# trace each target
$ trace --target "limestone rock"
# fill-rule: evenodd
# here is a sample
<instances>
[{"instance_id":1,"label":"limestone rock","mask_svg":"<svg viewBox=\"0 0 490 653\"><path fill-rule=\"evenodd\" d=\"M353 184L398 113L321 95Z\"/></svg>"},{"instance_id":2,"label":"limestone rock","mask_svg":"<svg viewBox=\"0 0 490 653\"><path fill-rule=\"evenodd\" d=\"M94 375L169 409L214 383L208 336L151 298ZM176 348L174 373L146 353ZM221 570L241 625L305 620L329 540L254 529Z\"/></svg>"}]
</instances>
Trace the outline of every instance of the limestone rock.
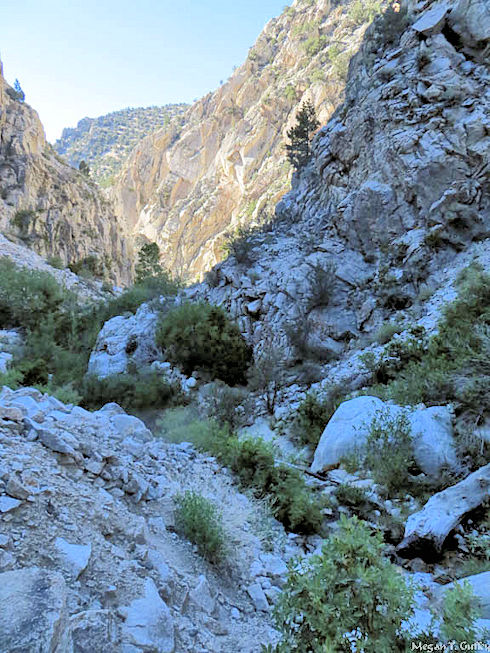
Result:
<instances>
[{"instance_id":1,"label":"limestone rock","mask_svg":"<svg viewBox=\"0 0 490 653\"><path fill-rule=\"evenodd\" d=\"M94 649L94 645L101 650L106 651L117 650L117 644L118 634L116 621L113 614L108 610L90 610L73 615L70 619L70 631L74 650L78 653L93 653Z\"/></svg>"},{"instance_id":2,"label":"limestone rock","mask_svg":"<svg viewBox=\"0 0 490 653\"><path fill-rule=\"evenodd\" d=\"M116 281L129 281L132 273L128 256L131 252L130 242L125 236L124 223L116 218L110 206L97 189L81 174L56 156L46 141L43 129L36 112L27 104L12 97L12 90L3 77L3 70L0 62L0 231L6 233L20 245L27 245L43 256L59 256L65 264L78 262L90 256L96 256L102 266L107 258L112 262L107 272ZM12 250L2 239L0 243L4 254Z\"/></svg>"},{"instance_id":3,"label":"limestone rock","mask_svg":"<svg viewBox=\"0 0 490 653\"><path fill-rule=\"evenodd\" d=\"M443 3L437 4L422 14L422 15L412 26L413 29L418 32L425 35L439 31L442 27L449 10L447 3Z\"/></svg>"},{"instance_id":4,"label":"limestone rock","mask_svg":"<svg viewBox=\"0 0 490 653\"><path fill-rule=\"evenodd\" d=\"M337 466L342 457L355 450L364 446L367 439L372 421L379 415L386 415L388 419L394 419L405 412L401 407L387 404L376 397L360 396L341 404L326 426L315 451L314 460L311 467L312 471L317 472ZM433 407L406 412L413 440L415 458L422 471L436 478L443 467L456 468L457 462L454 446L450 413L446 407Z\"/></svg>"},{"instance_id":5,"label":"limestone rock","mask_svg":"<svg viewBox=\"0 0 490 653\"><path fill-rule=\"evenodd\" d=\"M125 610L125 621L122 627L123 640L127 643L148 651L157 651L161 653L173 653L175 645L174 638L174 625L168 607L160 597L154 582L148 578L145 583L144 595L140 598L135 599Z\"/></svg>"},{"instance_id":6,"label":"limestone rock","mask_svg":"<svg viewBox=\"0 0 490 653\"><path fill-rule=\"evenodd\" d=\"M258 583L253 583L247 587L247 591L257 611L268 612L270 608L268 603L267 598L260 584Z\"/></svg>"},{"instance_id":7,"label":"limestone rock","mask_svg":"<svg viewBox=\"0 0 490 653\"><path fill-rule=\"evenodd\" d=\"M62 556L64 562L76 579L81 575L88 565L92 551L91 544L84 545L74 544L68 542L59 536L55 543L56 548Z\"/></svg>"},{"instance_id":8,"label":"limestone rock","mask_svg":"<svg viewBox=\"0 0 490 653\"><path fill-rule=\"evenodd\" d=\"M441 553L445 542L448 536L466 514L478 507L490 497L490 464L472 473L468 477L456 484L432 496L420 511L409 516L405 528L404 538L397 549L400 554L406 557L415 557L430 558Z\"/></svg>"},{"instance_id":9,"label":"limestone rock","mask_svg":"<svg viewBox=\"0 0 490 653\"><path fill-rule=\"evenodd\" d=\"M0 611L0 650L5 652L22 651L29 651L69 653L68 638L68 623L65 582L60 574L34 567L0 573L0 603L2 607Z\"/></svg>"}]
</instances>

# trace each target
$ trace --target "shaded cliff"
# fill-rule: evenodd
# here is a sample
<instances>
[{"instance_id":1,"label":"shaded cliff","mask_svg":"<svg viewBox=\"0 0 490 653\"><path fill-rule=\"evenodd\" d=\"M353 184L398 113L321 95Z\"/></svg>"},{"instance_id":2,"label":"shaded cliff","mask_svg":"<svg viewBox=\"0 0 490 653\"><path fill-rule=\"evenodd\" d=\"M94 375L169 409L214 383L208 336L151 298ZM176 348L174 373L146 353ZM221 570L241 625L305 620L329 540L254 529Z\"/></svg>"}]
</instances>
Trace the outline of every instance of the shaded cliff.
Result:
<instances>
[{"instance_id":1,"label":"shaded cliff","mask_svg":"<svg viewBox=\"0 0 490 653\"><path fill-rule=\"evenodd\" d=\"M0 66L0 230L12 240L23 243L45 257L59 256L64 264L75 263L86 260L92 261L96 268L108 278L118 282L130 281L132 265L132 249L129 241L126 237L123 223L118 220L108 201L102 196L94 183L60 159L46 141L42 125L36 112L28 105L18 100L12 88L5 82Z\"/></svg>"}]
</instances>

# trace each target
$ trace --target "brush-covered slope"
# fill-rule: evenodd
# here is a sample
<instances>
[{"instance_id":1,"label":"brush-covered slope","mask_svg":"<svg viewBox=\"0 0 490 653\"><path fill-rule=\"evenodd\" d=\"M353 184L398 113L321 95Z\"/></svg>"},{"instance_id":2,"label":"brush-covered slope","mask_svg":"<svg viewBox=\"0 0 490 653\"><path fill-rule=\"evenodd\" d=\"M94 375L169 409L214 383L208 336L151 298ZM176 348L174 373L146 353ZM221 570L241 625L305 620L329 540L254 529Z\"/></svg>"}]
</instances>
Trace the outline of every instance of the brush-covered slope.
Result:
<instances>
[{"instance_id":1,"label":"brush-covered slope","mask_svg":"<svg viewBox=\"0 0 490 653\"><path fill-rule=\"evenodd\" d=\"M116 198L119 214L128 220L136 235L158 242L165 255L166 265L173 271L195 279L224 256L221 246L224 232L241 224L258 223L269 218L275 205L289 187L291 171L284 149L286 134L302 101L308 99L314 103L320 120L325 123L341 99L349 56L356 51L369 20L375 12L375 2L363 3L297 0L280 15L267 24L244 62L220 88L201 99L184 114L182 126L175 123L143 140L134 150L116 184Z\"/></svg>"},{"instance_id":2,"label":"brush-covered slope","mask_svg":"<svg viewBox=\"0 0 490 653\"><path fill-rule=\"evenodd\" d=\"M131 248L124 234L124 226L117 218L109 203L100 193L96 185L59 158L46 141L43 128L36 112L28 105L16 98L13 90L4 80L0 63L0 231L16 242L21 242L45 257L59 256L64 264L88 260L107 277L118 282L129 280L131 272Z\"/></svg>"},{"instance_id":3,"label":"brush-covered slope","mask_svg":"<svg viewBox=\"0 0 490 653\"><path fill-rule=\"evenodd\" d=\"M72 166L77 168L82 160L89 164L91 177L104 186L111 185L131 151L139 141L151 133L167 126L173 117L181 114L187 106L183 104L175 105L160 106L128 108L95 118L84 118L80 120L75 128L65 128L60 139L55 142L54 147L57 153L65 157Z\"/></svg>"}]
</instances>

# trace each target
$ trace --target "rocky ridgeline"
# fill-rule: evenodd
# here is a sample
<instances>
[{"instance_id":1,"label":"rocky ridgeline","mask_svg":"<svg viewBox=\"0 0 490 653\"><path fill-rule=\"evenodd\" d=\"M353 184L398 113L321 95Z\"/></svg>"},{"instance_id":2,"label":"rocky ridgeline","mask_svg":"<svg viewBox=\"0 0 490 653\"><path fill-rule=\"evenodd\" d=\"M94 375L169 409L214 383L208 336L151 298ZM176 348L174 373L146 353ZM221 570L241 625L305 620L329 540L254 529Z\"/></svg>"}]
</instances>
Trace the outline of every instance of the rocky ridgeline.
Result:
<instances>
[{"instance_id":1,"label":"rocky ridgeline","mask_svg":"<svg viewBox=\"0 0 490 653\"><path fill-rule=\"evenodd\" d=\"M97 650L211 652L258 651L261 643L275 640L268 613L285 578L285 560L299 550L300 537L287 538L276 523L275 552L266 551L256 534L259 505L238 492L228 473L219 467L214 459L199 455L188 445L169 445L154 437L139 419L124 412L117 404L109 404L94 413L62 403L29 387L15 391L5 388L0 393L0 597L3 608L0 617L0 650L81 651ZM226 569L216 570L197 555L194 548L174 534L173 495L189 488L217 500L223 512L231 555Z\"/></svg>"},{"instance_id":2,"label":"rocky ridgeline","mask_svg":"<svg viewBox=\"0 0 490 653\"><path fill-rule=\"evenodd\" d=\"M196 279L225 255L221 248L224 232L241 224L258 223L271 216L275 205L289 187L291 169L286 159L284 146L287 130L294 121L297 110L303 100L312 100L322 124L326 122L342 98L345 72L349 59L361 42L367 22L351 15L351 2L295 0L280 16L269 21L251 50L245 63L239 66L222 86L195 103L175 124L150 136L137 145L117 181L114 195L119 214L129 221L136 237L143 236L159 244L166 264L172 272ZM338 55L333 61L329 53L331 46Z\"/></svg>"},{"instance_id":3,"label":"rocky ridgeline","mask_svg":"<svg viewBox=\"0 0 490 653\"><path fill-rule=\"evenodd\" d=\"M105 270L107 277L116 282L128 282L131 278L131 245L125 234L125 223L117 219L112 208L93 183L58 157L46 141L43 129L36 112L28 105L16 99L14 91L5 81L0 63L0 230L16 243L26 245L45 257L59 257L64 264L77 263L94 256Z\"/></svg>"},{"instance_id":4,"label":"rocky ridgeline","mask_svg":"<svg viewBox=\"0 0 490 653\"><path fill-rule=\"evenodd\" d=\"M449 294L439 293L427 307L427 326L434 326L434 310L454 294L448 281L474 256L487 268L490 213L488 158L490 153L488 84L489 78L488 60L485 56L490 19L486 2L460 0L434 13L436 3L426 2L413 6L397 43L379 45L379 36L373 24L352 64L344 102L314 139L312 161L293 180L293 188L277 206L275 227L251 238L245 260L237 261L233 256L215 267L207 282L189 291L190 297L202 297L224 306L240 324L250 341L259 346L268 333L284 348L291 343L286 334L288 324L305 326L299 335L324 358L341 356L359 349L358 335L373 332L387 318L414 320L410 310L417 301L420 290L444 288ZM314 279L317 273L323 277L323 296L315 295Z\"/></svg>"},{"instance_id":5,"label":"rocky ridgeline","mask_svg":"<svg viewBox=\"0 0 490 653\"><path fill-rule=\"evenodd\" d=\"M57 153L65 157L73 167L77 168L82 160L89 165L91 177L103 185L111 184L114 177L119 171L135 145L143 138L153 131L163 128L173 117L180 114L186 109L188 105L180 104L157 107L128 108L95 118L82 118L74 128L65 128L60 139L53 146Z\"/></svg>"}]
</instances>

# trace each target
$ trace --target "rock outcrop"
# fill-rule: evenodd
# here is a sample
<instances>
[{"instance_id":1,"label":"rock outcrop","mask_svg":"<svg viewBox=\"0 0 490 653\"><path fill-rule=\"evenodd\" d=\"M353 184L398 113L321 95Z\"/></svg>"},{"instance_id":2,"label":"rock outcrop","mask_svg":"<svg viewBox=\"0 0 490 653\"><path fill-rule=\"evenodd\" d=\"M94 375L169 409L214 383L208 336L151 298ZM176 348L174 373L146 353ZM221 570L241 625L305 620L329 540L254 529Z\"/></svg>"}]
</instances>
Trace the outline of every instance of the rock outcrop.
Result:
<instances>
[{"instance_id":1,"label":"rock outcrop","mask_svg":"<svg viewBox=\"0 0 490 653\"><path fill-rule=\"evenodd\" d=\"M395 313L411 307L424 283L442 285L465 260L467 265L473 255L487 268L490 219L489 169L490 139L489 69L485 51L487 40L476 41L467 31L456 38L451 36L462 21L474 24L478 15L488 26L485 2L451 2L437 33L424 35L411 27L436 3L413 6L407 16L397 19L394 11L368 28L363 45L351 63L345 101L313 140L311 162L293 178L293 188L277 206L275 224L250 238L246 263L232 257L215 267L206 283L189 291L189 297L200 296L225 307L237 319L252 343L260 343L268 332L283 349L294 343L315 352L322 361L340 356L361 333L371 331Z\"/></svg>"},{"instance_id":2,"label":"rock outcrop","mask_svg":"<svg viewBox=\"0 0 490 653\"><path fill-rule=\"evenodd\" d=\"M116 184L115 195L119 214L129 221L135 235L157 242L163 251L165 264L174 272L195 280L225 256L222 248L224 232L241 225L256 224L270 218L277 202L289 187L291 170L285 156L286 131L294 121L297 109L303 100L312 100L321 122L325 123L341 99L348 59L357 49L365 30L367 18L353 16L349 2L295 0L279 17L269 21L245 61L219 89L197 102L175 123L142 141L134 150Z\"/></svg>"},{"instance_id":3,"label":"rock outcrop","mask_svg":"<svg viewBox=\"0 0 490 653\"><path fill-rule=\"evenodd\" d=\"M205 649L224 653L233 650L255 653L264 642L274 642L277 637L268 615L249 597L248 588L255 582L264 594L267 607L276 600L285 570L284 556L297 554L299 547L284 548L285 533L279 525L273 552L264 550L253 526L261 513L260 503L240 493L227 472L211 458L197 454L190 445L173 445L153 436L140 419L125 413L117 404L109 404L94 412L63 403L30 387L14 391L4 387L0 395L0 651L11 651L117 651L186 653ZM173 496L192 489L217 502L223 514L231 556L227 569L215 570L198 556L192 546L175 534Z\"/></svg>"},{"instance_id":4,"label":"rock outcrop","mask_svg":"<svg viewBox=\"0 0 490 653\"><path fill-rule=\"evenodd\" d=\"M429 558L439 555L448 536L466 515L471 511L486 503L490 497L490 464L474 472L458 483L432 496L420 512L410 515L407 521L404 538L398 547L398 552L402 555L409 557L419 556L423 558Z\"/></svg>"},{"instance_id":5,"label":"rock outcrop","mask_svg":"<svg viewBox=\"0 0 490 653\"><path fill-rule=\"evenodd\" d=\"M53 146L56 152L65 158L73 167L77 168L82 160L89 165L91 177L104 186L110 185L128 157L131 151L138 142L152 132L163 128L170 122L171 118L182 113L188 105L180 104L159 107L129 108L114 112L95 118L82 118L74 128L65 128L62 133L61 138L55 142Z\"/></svg>"},{"instance_id":6,"label":"rock outcrop","mask_svg":"<svg viewBox=\"0 0 490 653\"><path fill-rule=\"evenodd\" d=\"M407 428L412 439L415 461L423 472L436 480L442 469L450 469L454 471L457 467L457 460L454 445L450 412L446 407L436 406L411 411L382 401L375 397L361 396L342 403L327 424L316 449L311 469L314 473L338 466L343 457L365 447L373 420L377 420L382 427L392 428L397 419L405 417Z\"/></svg>"},{"instance_id":7,"label":"rock outcrop","mask_svg":"<svg viewBox=\"0 0 490 653\"><path fill-rule=\"evenodd\" d=\"M0 231L16 242L27 245L44 257L59 257L64 264L91 260L107 277L117 282L129 282L132 272L132 248L125 234L124 223L117 219L110 204L101 194L95 184L60 159L46 141L43 129L36 112L28 105L16 98L14 90L5 82L0 63Z\"/></svg>"}]
</instances>

